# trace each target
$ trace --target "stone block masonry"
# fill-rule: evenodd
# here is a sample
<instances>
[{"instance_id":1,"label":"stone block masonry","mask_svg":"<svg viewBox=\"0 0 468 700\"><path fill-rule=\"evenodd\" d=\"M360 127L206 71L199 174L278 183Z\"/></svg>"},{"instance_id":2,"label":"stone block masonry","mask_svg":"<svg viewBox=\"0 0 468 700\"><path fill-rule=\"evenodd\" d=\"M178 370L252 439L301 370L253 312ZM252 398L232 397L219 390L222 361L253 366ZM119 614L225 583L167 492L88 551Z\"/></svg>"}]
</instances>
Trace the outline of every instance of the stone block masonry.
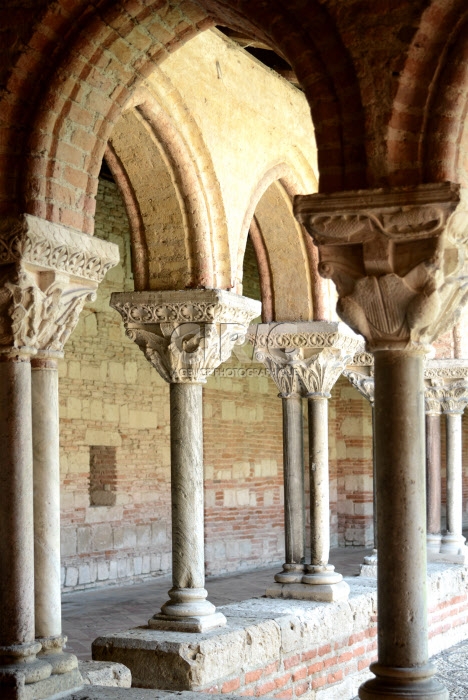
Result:
<instances>
[{"instance_id":1,"label":"stone block masonry","mask_svg":"<svg viewBox=\"0 0 468 700\"><path fill-rule=\"evenodd\" d=\"M376 656L377 633L375 580L348 578L351 591L349 600L328 604L260 598L220 607L229 622L226 628L202 635L161 632L140 628L99 638L93 643L93 658L105 661L119 661L131 669L134 686L260 697L297 698L308 700L346 700L354 697L361 682L370 675L368 668ZM431 564L429 568L430 652L434 654L463 640L468 632L468 578L463 568Z\"/></svg>"}]
</instances>

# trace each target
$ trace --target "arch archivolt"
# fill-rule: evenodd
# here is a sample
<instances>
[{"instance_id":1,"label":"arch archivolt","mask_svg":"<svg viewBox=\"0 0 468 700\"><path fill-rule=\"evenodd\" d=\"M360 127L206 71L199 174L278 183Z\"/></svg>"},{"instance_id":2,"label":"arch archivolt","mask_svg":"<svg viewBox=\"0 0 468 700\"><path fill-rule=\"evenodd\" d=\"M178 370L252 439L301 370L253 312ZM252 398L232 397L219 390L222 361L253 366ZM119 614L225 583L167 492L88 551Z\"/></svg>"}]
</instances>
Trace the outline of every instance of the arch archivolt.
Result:
<instances>
[{"instance_id":1,"label":"arch archivolt","mask_svg":"<svg viewBox=\"0 0 468 700\"><path fill-rule=\"evenodd\" d=\"M310 238L295 220L292 211L292 200L295 195L318 190L314 172L298 148L294 148L288 157L269 167L253 188L244 216L237 252L237 286L241 291L243 262L247 238L250 232L259 265L262 293L267 295L268 303L264 315L264 320L305 320L330 318L328 284L320 278L317 271L318 259L317 251ZM290 162L294 158L294 167Z\"/></svg>"}]
</instances>

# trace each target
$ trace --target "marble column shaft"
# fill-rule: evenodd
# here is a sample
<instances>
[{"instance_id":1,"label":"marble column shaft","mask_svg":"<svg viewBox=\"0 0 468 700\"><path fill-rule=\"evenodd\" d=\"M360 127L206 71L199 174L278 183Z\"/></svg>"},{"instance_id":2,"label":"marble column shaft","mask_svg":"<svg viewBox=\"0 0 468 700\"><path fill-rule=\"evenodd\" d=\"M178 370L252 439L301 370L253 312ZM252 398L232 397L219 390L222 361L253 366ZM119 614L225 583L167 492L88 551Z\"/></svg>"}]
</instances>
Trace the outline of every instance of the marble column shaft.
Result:
<instances>
[{"instance_id":1,"label":"marble column shaft","mask_svg":"<svg viewBox=\"0 0 468 700\"><path fill-rule=\"evenodd\" d=\"M41 657L45 657L51 665L55 674L66 673L76 668L78 663L76 657L71 654L64 654L62 650L67 639L62 635L60 556L60 461L59 438L59 404L57 359L44 357L34 357L31 362L33 462L34 526L35 615L35 629L36 639L42 643Z\"/></svg>"},{"instance_id":2,"label":"marble column shaft","mask_svg":"<svg viewBox=\"0 0 468 700\"><path fill-rule=\"evenodd\" d=\"M6 672L16 664L24 670L26 683L36 682L48 677L52 670L50 665L35 658L42 646L35 640L34 565L33 470L31 408L31 374L29 357L7 354L0 356L0 435L2 462L0 473L0 530L2 537L0 548L0 649L1 671Z\"/></svg>"},{"instance_id":3,"label":"marble column shaft","mask_svg":"<svg viewBox=\"0 0 468 700\"><path fill-rule=\"evenodd\" d=\"M310 482L310 517L311 539L311 565L321 567L328 565L330 542L330 528L329 481L328 440L328 398L318 396L308 399L309 466Z\"/></svg>"},{"instance_id":4,"label":"marble column shaft","mask_svg":"<svg viewBox=\"0 0 468 700\"><path fill-rule=\"evenodd\" d=\"M58 387L57 363L53 360L32 360L32 413L33 435L34 491L35 593L36 637L47 637L61 636L60 553L60 473L59 450Z\"/></svg>"},{"instance_id":5,"label":"marble column shaft","mask_svg":"<svg viewBox=\"0 0 468 700\"><path fill-rule=\"evenodd\" d=\"M462 476L462 411L446 412L446 450L447 458L446 462L447 486L447 535L443 538L442 549L448 551L452 548L457 550L464 545L465 539L462 533L463 491Z\"/></svg>"},{"instance_id":6,"label":"marble column shaft","mask_svg":"<svg viewBox=\"0 0 468 700\"><path fill-rule=\"evenodd\" d=\"M427 493L427 540L428 548L433 549L438 552L440 548L441 534L441 417L440 412L426 412L426 471Z\"/></svg>"},{"instance_id":7,"label":"marble column shaft","mask_svg":"<svg viewBox=\"0 0 468 700\"><path fill-rule=\"evenodd\" d=\"M283 571L275 575L275 580L279 583L301 582L305 559L305 522L304 499L304 466L303 433L302 400L298 393L282 398L283 420L283 455L284 489L285 545L285 562L283 566Z\"/></svg>"},{"instance_id":8,"label":"marble column shaft","mask_svg":"<svg viewBox=\"0 0 468 700\"><path fill-rule=\"evenodd\" d=\"M204 589L204 544L203 445L202 408L202 386L198 384L170 384L170 395L171 479L172 545L173 581L174 589ZM171 606L172 614L177 614L177 606Z\"/></svg>"},{"instance_id":9,"label":"marble column shaft","mask_svg":"<svg viewBox=\"0 0 468 700\"><path fill-rule=\"evenodd\" d=\"M427 637L427 607L426 596L420 594L426 583L426 539L423 524L426 518L423 374L423 354L392 350L375 352L375 417L377 465L377 491L379 546L378 569L378 625L387 632L378 638L379 664L373 672L378 672L381 666L392 668L425 666L428 658ZM398 575L398 586L393 576L386 575L389 570Z\"/></svg>"}]
</instances>

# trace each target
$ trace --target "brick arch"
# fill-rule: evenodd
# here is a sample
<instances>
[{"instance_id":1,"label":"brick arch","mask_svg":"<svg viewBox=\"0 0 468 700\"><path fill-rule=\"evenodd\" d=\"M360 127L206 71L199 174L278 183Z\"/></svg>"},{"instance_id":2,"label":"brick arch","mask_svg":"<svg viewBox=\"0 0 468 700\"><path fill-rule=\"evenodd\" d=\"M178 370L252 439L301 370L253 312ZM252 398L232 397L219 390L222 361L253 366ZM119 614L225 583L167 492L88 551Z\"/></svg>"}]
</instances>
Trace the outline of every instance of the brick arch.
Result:
<instances>
[{"instance_id":1,"label":"brick arch","mask_svg":"<svg viewBox=\"0 0 468 700\"><path fill-rule=\"evenodd\" d=\"M459 23L457 34L448 48L446 58L438 80L432 105L431 116L427 123L424 145L424 178L428 181L437 181L452 180L468 187L468 130L466 124L468 116L468 9L464 12L463 21Z\"/></svg>"},{"instance_id":2,"label":"brick arch","mask_svg":"<svg viewBox=\"0 0 468 700\"><path fill-rule=\"evenodd\" d=\"M399 76L388 127L386 149L386 163L383 169L385 183L390 185L417 184L421 182L454 179L453 142L455 132L460 130L464 112L460 107L460 88L465 79L459 74L464 52L458 37L465 35L468 10L463 0L453 0L445 3L433 2L423 13L407 53L404 67ZM441 163L447 164L441 168Z\"/></svg>"},{"instance_id":3,"label":"brick arch","mask_svg":"<svg viewBox=\"0 0 468 700\"><path fill-rule=\"evenodd\" d=\"M250 233L256 254L259 270L261 288L267 292L269 301L265 320L269 321L274 320L275 311L274 304L274 288L280 289L281 285L280 280L272 278L268 263L268 241L262 238L260 227L255 215L258 204L269 188L279 181L291 201L298 194L318 188L310 185L314 175L310 173L305 179L301 178L295 169L285 160L270 167L259 180L251 195L244 217L239 239L237 258L237 283L240 287L247 237ZM308 276L314 320L327 320L329 303L325 280L318 273L318 252L311 239L301 227L303 238L298 244L304 246L307 258L307 266L304 270L304 274Z\"/></svg>"},{"instance_id":4,"label":"brick arch","mask_svg":"<svg viewBox=\"0 0 468 700\"><path fill-rule=\"evenodd\" d=\"M154 81L137 90L131 101L131 105L119 119L111 135L105 155L124 200L130 222L134 272L136 289L168 289L198 287L230 287L230 268L222 263L229 258L228 235L221 192L210 156L197 125L191 117L186 105L170 80L161 73L158 82L163 85L161 91L155 95ZM158 184L154 169L156 162L170 179L170 196L172 207L179 211L180 224L170 233L167 229L173 216L168 212L167 198L168 192L161 193L164 199L158 199ZM186 258L177 273L173 271L169 279L164 273L165 263L162 254L171 259L172 267L182 250L186 250Z\"/></svg>"},{"instance_id":5,"label":"brick arch","mask_svg":"<svg viewBox=\"0 0 468 700\"><path fill-rule=\"evenodd\" d=\"M5 119L3 142L9 145L4 160L7 172L2 183L0 212L6 213L21 210L92 234L98 171L112 127L135 87L170 51L216 22L244 29L267 40L287 56L303 84L311 106L317 134L322 191L363 185L365 168L363 144L364 132L357 81L350 61L328 15L316 0L306 3L277 0L266 3L253 3L242 0L227 3L220 0L123 0L118 4L109 0L96 0L92 5L84 0L57 0L53 3L38 3L39 9L29 8L31 33L22 39L26 48L18 55L9 79L2 109ZM351 99L353 116L346 116ZM22 25L28 23L26 7Z\"/></svg>"}]
</instances>

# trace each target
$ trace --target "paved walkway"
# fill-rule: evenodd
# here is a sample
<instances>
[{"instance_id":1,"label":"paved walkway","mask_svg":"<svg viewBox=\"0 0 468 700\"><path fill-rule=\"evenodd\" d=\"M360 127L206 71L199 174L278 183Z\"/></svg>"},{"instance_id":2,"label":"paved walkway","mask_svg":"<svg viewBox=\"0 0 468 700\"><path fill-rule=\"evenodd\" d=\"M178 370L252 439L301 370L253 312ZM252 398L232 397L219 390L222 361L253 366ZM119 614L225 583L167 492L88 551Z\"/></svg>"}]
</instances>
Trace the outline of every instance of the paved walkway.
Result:
<instances>
[{"instance_id":1,"label":"paved walkway","mask_svg":"<svg viewBox=\"0 0 468 700\"><path fill-rule=\"evenodd\" d=\"M91 659L91 642L98 637L108 633L121 631L137 626L146 625L148 620L168 598L167 592L171 586L170 576L162 576L131 585L117 586L67 593L62 598L63 630L68 637L67 650L73 652L82 660ZM263 595L267 586L272 582L274 574L281 569L280 564L266 569L208 578L206 584L211 602L217 606L238 602ZM331 551L330 561L340 573L346 576L358 575L363 558L370 550L362 548L339 548Z\"/></svg>"}]
</instances>

